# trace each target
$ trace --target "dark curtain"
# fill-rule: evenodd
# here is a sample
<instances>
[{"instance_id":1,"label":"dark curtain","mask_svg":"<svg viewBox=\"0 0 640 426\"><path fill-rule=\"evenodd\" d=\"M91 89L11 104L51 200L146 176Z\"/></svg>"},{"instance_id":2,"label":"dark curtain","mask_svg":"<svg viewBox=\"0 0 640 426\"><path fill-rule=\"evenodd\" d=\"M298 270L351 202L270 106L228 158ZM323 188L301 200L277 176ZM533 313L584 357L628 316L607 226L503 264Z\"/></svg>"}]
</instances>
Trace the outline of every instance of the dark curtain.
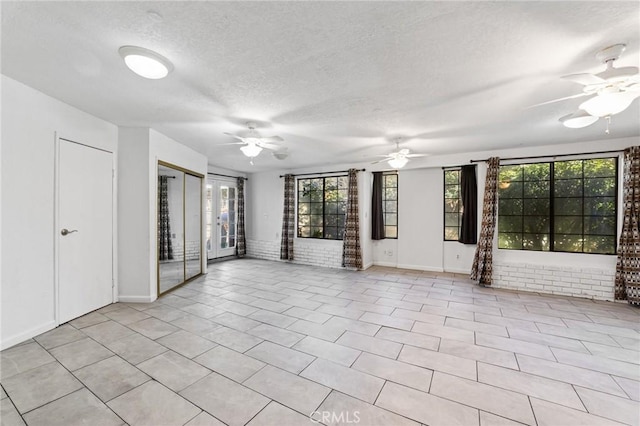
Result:
<instances>
[{"instance_id":1,"label":"dark curtain","mask_svg":"<svg viewBox=\"0 0 640 426\"><path fill-rule=\"evenodd\" d=\"M348 182L347 205L345 220L345 226L343 242L343 251L342 266L351 268L362 269L362 260L359 229L358 185L357 169L350 169L348 173Z\"/></svg>"},{"instance_id":2,"label":"dark curtain","mask_svg":"<svg viewBox=\"0 0 640 426\"><path fill-rule=\"evenodd\" d=\"M173 260L173 254L170 227L168 196L168 176L158 176L158 230L159 252L159 260Z\"/></svg>"},{"instance_id":3,"label":"dark curtain","mask_svg":"<svg viewBox=\"0 0 640 426\"><path fill-rule=\"evenodd\" d=\"M458 241L465 244L477 244L477 194L476 165L466 165L461 167L461 196L463 208L462 216L462 220L459 239Z\"/></svg>"},{"instance_id":4,"label":"dark curtain","mask_svg":"<svg viewBox=\"0 0 640 426\"><path fill-rule=\"evenodd\" d=\"M295 221L295 177L291 173L284 176L284 197L283 220L281 242L281 248L280 259L285 260L294 260L294 243Z\"/></svg>"},{"instance_id":5,"label":"dark curtain","mask_svg":"<svg viewBox=\"0 0 640 426\"><path fill-rule=\"evenodd\" d=\"M245 179L242 177L237 177L237 198L238 196L237 205L237 230L236 253L237 257L244 257L246 253L245 228L245 208L244 187Z\"/></svg>"},{"instance_id":6,"label":"dark curtain","mask_svg":"<svg viewBox=\"0 0 640 426\"><path fill-rule=\"evenodd\" d=\"M380 240L385 238L384 218L382 201L383 199L383 172L373 172L372 204L371 211L371 238L374 240Z\"/></svg>"},{"instance_id":7,"label":"dark curtain","mask_svg":"<svg viewBox=\"0 0 640 426\"><path fill-rule=\"evenodd\" d=\"M633 305L640 305L640 231L639 227L640 215L640 145L625 149L624 154L623 193L623 203L624 213L622 231L620 235L617 259L615 281L615 300L626 300Z\"/></svg>"},{"instance_id":8,"label":"dark curtain","mask_svg":"<svg viewBox=\"0 0 640 426\"><path fill-rule=\"evenodd\" d=\"M498 178L500 162L499 157L493 157L488 160L488 164L483 203L483 211L480 237L476 249L470 279L478 281L481 286L489 286L492 282L492 247L496 221L497 205Z\"/></svg>"}]
</instances>

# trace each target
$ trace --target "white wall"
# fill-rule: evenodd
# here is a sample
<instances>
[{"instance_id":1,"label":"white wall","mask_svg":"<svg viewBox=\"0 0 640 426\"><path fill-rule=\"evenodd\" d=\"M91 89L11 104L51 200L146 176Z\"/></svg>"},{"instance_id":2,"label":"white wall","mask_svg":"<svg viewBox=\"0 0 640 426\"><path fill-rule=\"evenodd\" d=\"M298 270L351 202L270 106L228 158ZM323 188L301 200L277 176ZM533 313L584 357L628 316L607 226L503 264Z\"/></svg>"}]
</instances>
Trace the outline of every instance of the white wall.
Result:
<instances>
[{"instance_id":1,"label":"white wall","mask_svg":"<svg viewBox=\"0 0 640 426\"><path fill-rule=\"evenodd\" d=\"M115 153L117 144L117 127L63 103L3 75L1 79L2 88L1 171L1 183L2 257L1 282L0 349L8 347L55 327L54 288L54 155L55 135Z\"/></svg>"},{"instance_id":2,"label":"white wall","mask_svg":"<svg viewBox=\"0 0 640 426\"><path fill-rule=\"evenodd\" d=\"M119 299L125 299L130 296L146 294L150 278L150 269L146 267L150 255L148 217L149 204L153 202L148 184L149 168L149 145L148 128L129 128L119 127L118 132L118 192L119 196L118 209L118 248L119 258L118 267Z\"/></svg>"}]
</instances>

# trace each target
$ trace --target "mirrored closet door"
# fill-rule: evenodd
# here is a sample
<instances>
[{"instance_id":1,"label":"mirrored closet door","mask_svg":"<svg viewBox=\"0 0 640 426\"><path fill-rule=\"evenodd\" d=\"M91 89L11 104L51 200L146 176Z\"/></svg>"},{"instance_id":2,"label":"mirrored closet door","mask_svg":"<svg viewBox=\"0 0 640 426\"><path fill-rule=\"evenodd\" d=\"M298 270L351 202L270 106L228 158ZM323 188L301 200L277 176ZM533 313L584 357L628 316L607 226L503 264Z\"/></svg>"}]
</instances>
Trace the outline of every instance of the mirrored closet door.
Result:
<instances>
[{"instance_id":1,"label":"mirrored closet door","mask_svg":"<svg viewBox=\"0 0 640 426\"><path fill-rule=\"evenodd\" d=\"M202 274L202 194L203 176L197 173L164 162L158 161L158 189L157 193L158 227L158 296Z\"/></svg>"}]
</instances>

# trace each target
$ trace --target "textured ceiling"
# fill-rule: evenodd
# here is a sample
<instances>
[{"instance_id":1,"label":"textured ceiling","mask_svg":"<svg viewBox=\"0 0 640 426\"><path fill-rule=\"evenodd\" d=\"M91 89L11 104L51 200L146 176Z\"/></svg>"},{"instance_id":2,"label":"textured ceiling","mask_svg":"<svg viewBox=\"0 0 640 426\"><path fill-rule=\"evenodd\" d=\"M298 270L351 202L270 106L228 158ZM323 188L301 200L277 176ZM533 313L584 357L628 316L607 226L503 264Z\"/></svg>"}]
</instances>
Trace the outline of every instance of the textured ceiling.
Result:
<instances>
[{"instance_id":1,"label":"textured ceiling","mask_svg":"<svg viewBox=\"0 0 640 426\"><path fill-rule=\"evenodd\" d=\"M565 129L556 119L577 110L580 98L534 108L528 106L581 92L581 86L558 77L566 74L604 70L593 55L601 48L620 42L629 45L616 66L638 66L640 46L640 2L131 2L2 2L2 73L87 112L121 126L149 126L207 155L211 164L247 172L374 160L376 155L394 150L391 140L398 135L409 139L401 146L429 155L584 141L640 135L638 100L626 111L614 117L611 134L605 135L602 121L583 129ZM281 162L263 152L252 167L236 146L219 146L234 141L222 132L241 133L247 120L259 122L262 135L281 135L291 156ZM146 80L130 72L117 53L121 45L139 45L168 57L176 68L163 80Z\"/></svg>"}]
</instances>

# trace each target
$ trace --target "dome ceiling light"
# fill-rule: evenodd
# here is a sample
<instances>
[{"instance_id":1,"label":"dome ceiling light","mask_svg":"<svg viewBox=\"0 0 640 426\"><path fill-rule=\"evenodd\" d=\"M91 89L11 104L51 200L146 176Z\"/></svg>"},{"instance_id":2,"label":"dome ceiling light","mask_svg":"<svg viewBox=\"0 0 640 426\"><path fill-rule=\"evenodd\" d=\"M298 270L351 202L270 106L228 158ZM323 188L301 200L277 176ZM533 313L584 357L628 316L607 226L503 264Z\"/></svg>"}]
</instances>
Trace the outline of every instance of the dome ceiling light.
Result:
<instances>
[{"instance_id":1,"label":"dome ceiling light","mask_svg":"<svg viewBox=\"0 0 640 426\"><path fill-rule=\"evenodd\" d=\"M134 46L122 46L119 50L119 54L124 60L127 67L135 73L147 79L160 79L166 77L173 69L173 65L168 59L157 53L145 48Z\"/></svg>"}]
</instances>

